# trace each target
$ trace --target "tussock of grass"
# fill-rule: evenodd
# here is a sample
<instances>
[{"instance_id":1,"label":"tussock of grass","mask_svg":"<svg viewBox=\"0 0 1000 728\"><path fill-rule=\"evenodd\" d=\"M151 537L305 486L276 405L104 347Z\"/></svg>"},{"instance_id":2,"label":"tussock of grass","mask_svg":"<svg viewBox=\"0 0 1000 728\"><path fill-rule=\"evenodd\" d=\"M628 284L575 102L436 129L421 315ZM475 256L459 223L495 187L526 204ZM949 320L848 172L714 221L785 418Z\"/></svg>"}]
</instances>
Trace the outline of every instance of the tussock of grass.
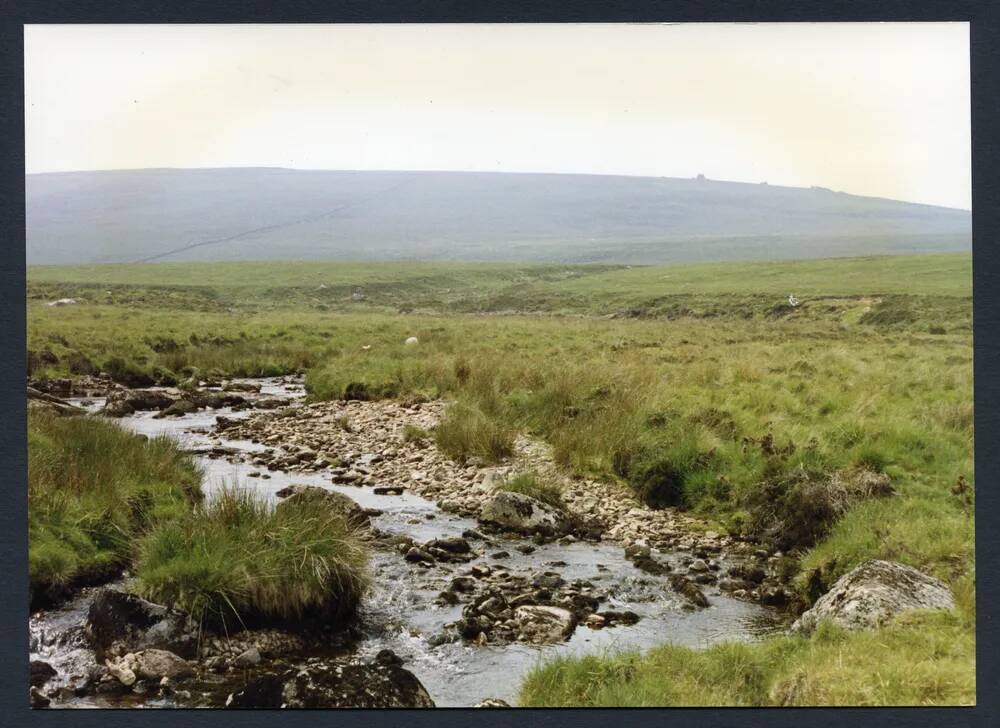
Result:
<instances>
[{"instance_id":1,"label":"tussock of grass","mask_svg":"<svg viewBox=\"0 0 1000 728\"><path fill-rule=\"evenodd\" d=\"M449 408L445 417L435 429L435 440L439 448L453 459L464 461L473 456L489 463L499 462L511 455L514 449L514 432L505 425L490 417L475 407L463 404L456 404Z\"/></svg>"},{"instance_id":2,"label":"tussock of grass","mask_svg":"<svg viewBox=\"0 0 1000 728\"><path fill-rule=\"evenodd\" d=\"M535 472L523 472L506 479L499 486L501 490L523 494L559 509L564 509L561 489L557 484L543 481Z\"/></svg>"},{"instance_id":3,"label":"tussock of grass","mask_svg":"<svg viewBox=\"0 0 1000 728\"><path fill-rule=\"evenodd\" d=\"M973 625L958 612L908 613L875 632L847 632L824 623L812 637L781 636L754 643L723 643L701 650L666 645L641 656L633 653L551 659L531 672L522 685L519 703L527 707L764 706L966 705L975 703L975 638Z\"/></svg>"},{"instance_id":4,"label":"tussock of grass","mask_svg":"<svg viewBox=\"0 0 1000 728\"><path fill-rule=\"evenodd\" d=\"M44 413L31 412L28 421L29 570L33 599L43 601L58 595L73 584L106 579L127 563L135 540L148 526L186 514L200 495L199 484L202 476L191 459L166 437L147 440L103 419L83 417L60 418Z\"/></svg>"},{"instance_id":5,"label":"tussock of grass","mask_svg":"<svg viewBox=\"0 0 1000 728\"><path fill-rule=\"evenodd\" d=\"M402 441L408 443L420 443L428 440L432 438L432 435L426 430L420 427L411 424L407 424L403 427L402 434Z\"/></svg>"},{"instance_id":6,"label":"tussock of grass","mask_svg":"<svg viewBox=\"0 0 1000 728\"><path fill-rule=\"evenodd\" d=\"M226 487L187 517L159 525L140 543L135 568L138 591L151 600L179 607L206 623L232 628L242 624L263 623L319 626L337 623L353 613L368 583L366 545L359 533L320 501L306 499L274 509L252 491Z\"/></svg>"}]
</instances>

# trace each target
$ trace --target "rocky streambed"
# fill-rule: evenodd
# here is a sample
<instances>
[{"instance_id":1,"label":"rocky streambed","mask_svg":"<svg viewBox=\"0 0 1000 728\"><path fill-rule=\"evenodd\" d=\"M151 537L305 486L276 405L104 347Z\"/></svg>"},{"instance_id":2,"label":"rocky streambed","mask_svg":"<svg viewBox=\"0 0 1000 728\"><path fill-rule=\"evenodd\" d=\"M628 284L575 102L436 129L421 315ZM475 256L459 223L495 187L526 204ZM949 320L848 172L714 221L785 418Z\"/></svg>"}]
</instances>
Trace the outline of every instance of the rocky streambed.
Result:
<instances>
[{"instance_id":1,"label":"rocky streambed","mask_svg":"<svg viewBox=\"0 0 1000 728\"><path fill-rule=\"evenodd\" d=\"M785 629L791 617L778 609L788 599L776 577L780 559L710 531L677 511L645 509L625 487L567 477L554 466L544 444L521 437L512 460L501 468L451 462L420 432L432 428L445 411L441 401L303 403L302 381L288 378L234 382L188 395L165 389L101 392L48 392L90 412L114 416L138 434L174 436L203 465L207 498L223 484L241 483L276 501L320 491L365 524L373 538L372 583L355 624L342 632L304 636L272 630L220 635L184 633L184 644L144 637L117 649L110 637L95 640L95 627L123 597L107 593L124 585L85 589L63 605L32 615L30 626L35 701L53 706L190 706L355 705L474 706L488 699L514 703L522 676L545 655L620 649L644 649L666 642L702 647L718 640L752 639ZM565 512L496 488L510 474L530 470L562 487ZM161 620L133 616L142 634L166 630ZM164 645L180 651L184 667L155 652Z\"/></svg>"}]
</instances>

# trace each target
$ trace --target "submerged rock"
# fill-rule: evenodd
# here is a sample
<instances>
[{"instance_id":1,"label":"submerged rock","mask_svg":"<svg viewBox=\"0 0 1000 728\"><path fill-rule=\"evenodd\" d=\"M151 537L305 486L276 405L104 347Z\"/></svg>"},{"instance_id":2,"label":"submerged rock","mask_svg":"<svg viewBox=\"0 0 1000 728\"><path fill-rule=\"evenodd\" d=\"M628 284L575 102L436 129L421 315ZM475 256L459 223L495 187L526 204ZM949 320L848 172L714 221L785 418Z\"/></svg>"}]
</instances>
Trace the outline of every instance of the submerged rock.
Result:
<instances>
[{"instance_id":1,"label":"submerged rock","mask_svg":"<svg viewBox=\"0 0 1000 728\"><path fill-rule=\"evenodd\" d=\"M357 665L316 664L278 674L268 673L254 680L227 698L226 708L300 708L313 709L336 708L433 708L435 704L426 690L413 673L392 661L387 664Z\"/></svg>"},{"instance_id":2,"label":"submerged rock","mask_svg":"<svg viewBox=\"0 0 1000 728\"><path fill-rule=\"evenodd\" d=\"M504 491L493 494L483 505L480 514L480 519L487 523L524 534L540 534L544 536L557 536L567 533L570 529L570 522L564 513L527 495Z\"/></svg>"},{"instance_id":3,"label":"submerged rock","mask_svg":"<svg viewBox=\"0 0 1000 728\"><path fill-rule=\"evenodd\" d=\"M709 601L695 582L682 575L673 575L670 580L672 588L686 598L691 605L704 608L709 606Z\"/></svg>"},{"instance_id":4,"label":"submerged rock","mask_svg":"<svg viewBox=\"0 0 1000 728\"><path fill-rule=\"evenodd\" d=\"M821 621L828 620L846 629L855 630L876 628L894 616L907 611L926 609L951 609L955 607L953 595L944 583L913 568L899 563L879 560L872 560L863 563L836 581L838 582L792 625L792 632L811 633Z\"/></svg>"}]
</instances>

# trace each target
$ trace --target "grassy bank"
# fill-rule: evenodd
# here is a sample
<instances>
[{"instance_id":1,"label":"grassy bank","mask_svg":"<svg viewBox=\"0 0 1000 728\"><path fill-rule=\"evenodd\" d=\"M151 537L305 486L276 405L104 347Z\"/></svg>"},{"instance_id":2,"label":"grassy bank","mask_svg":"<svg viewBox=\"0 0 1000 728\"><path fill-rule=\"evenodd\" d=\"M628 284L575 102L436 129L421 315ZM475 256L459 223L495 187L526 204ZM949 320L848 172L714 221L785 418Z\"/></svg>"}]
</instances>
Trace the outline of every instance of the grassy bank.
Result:
<instances>
[{"instance_id":1,"label":"grassy bank","mask_svg":"<svg viewBox=\"0 0 1000 728\"><path fill-rule=\"evenodd\" d=\"M634 653L576 658L557 658L532 671L522 686L519 704L526 707L783 706L874 706L909 705L938 706L975 704L975 651L974 622L969 614L955 613L910 613L875 632L848 632L823 624L812 637L783 636L756 643L724 643L700 650L674 646L659 647L642 656Z\"/></svg>"},{"instance_id":2,"label":"grassy bank","mask_svg":"<svg viewBox=\"0 0 1000 728\"><path fill-rule=\"evenodd\" d=\"M140 544L135 566L138 591L153 601L174 605L189 612L200 622L231 628L241 624L266 623L335 625L353 613L367 584L367 550L363 538L339 515L317 501L288 502L275 509L250 490L224 489L210 501L181 518L159 524Z\"/></svg>"},{"instance_id":3,"label":"grassy bank","mask_svg":"<svg viewBox=\"0 0 1000 728\"><path fill-rule=\"evenodd\" d=\"M166 438L148 440L134 435L109 422L90 418L62 418L31 412L28 425L29 574L33 601L42 602L57 596L73 585L104 580L128 563L136 540L152 525L186 515L199 495L200 475L191 459Z\"/></svg>"}]
</instances>

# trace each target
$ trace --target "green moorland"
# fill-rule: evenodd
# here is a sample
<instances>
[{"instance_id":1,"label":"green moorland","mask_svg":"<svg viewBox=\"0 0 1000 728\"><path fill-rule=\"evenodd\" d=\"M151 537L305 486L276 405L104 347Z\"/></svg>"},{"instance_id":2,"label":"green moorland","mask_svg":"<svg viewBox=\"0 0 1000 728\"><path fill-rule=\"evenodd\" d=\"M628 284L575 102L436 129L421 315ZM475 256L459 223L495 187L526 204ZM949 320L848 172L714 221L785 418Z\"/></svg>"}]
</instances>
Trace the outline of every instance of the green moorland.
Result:
<instances>
[{"instance_id":1,"label":"green moorland","mask_svg":"<svg viewBox=\"0 0 1000 728\"><path fill-rule=\"evenodd\" d=\"M652 694L649 675L689 660L691 684L714 680L732 703L968 702L974 688L974 546L971 255L927 255L776 263L738 263L663 267L363 264L168 264L29 269L29 367L36 378L104 371L131 383L180 381L193 376L255 375L305 371L311 399L445 396L456 402L432 437L454 458L502 459L519 431L550 441L557 461L569 471L628 482L649 504L685 507L710 525L784 549L804 604L853 567L869 557L902 561L940 577L955 589L961 608L948 619L905 620L872 636L823 633L811 639L789 638L690 653L669 647L646 656L614 655L540 668L527 682L522 700L531 704L687 704L693 700L681 687ZM859 668L856 682L836 676L880 645L905 662L943 666L908 688L874 687ZM891 477L893 496L848 498L829 487L830 475L880 471ZM75 306L49 307L44 303L58 297L78 298ZM403 346L407 336L418 336L419 346Z\"/></svg>"}]
</instances>

